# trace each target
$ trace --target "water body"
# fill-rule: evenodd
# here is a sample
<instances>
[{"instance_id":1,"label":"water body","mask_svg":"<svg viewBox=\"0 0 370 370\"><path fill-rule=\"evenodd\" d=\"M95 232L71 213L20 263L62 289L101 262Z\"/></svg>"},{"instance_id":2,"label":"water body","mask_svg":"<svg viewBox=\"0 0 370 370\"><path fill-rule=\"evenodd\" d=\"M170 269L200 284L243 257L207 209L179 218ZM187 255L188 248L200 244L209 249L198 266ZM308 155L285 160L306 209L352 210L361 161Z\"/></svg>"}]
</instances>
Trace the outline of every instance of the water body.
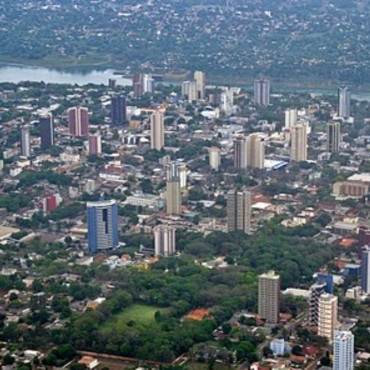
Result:
<instances>
[{"instance_id":1,"label":"water body","mask_svg":"<svg viewBox=\"0 0 370 370\"><path fill-rule=\"evenodd\" d=\"M65 71L40 67L35 67L12 65L0 66L0 82L5 82L18 83L22 81L27 81L51 83L66 84L72 84L85 85L90 83L107 85L109 78L116 79L117 84L126 86L128 85L132 85L132 80L118 75L113 74L114 70L110 69L100 71L94 70L85 73L76 71Z\"/></svg>"},{"instance_id":2,"label":"water body","mask_svg":"<svg viewBox=\"0 0 370 370\"><path fill-rule=\"evenodd\" d=\"M115 79L119 85L128 86L132 86L132 79L124 78L119 75L114 75L114 69L98 70L92 70L87 72L71 71L65 71L40 67L36 67L16 65L0 65L0 82L5 82L18 83L22 81L30 81L50 83L86 85L90 83L95 84L102 84L107 85L109 78ZM282 88L278 91L286 92L309 93L313 93L323 95L336 95L337 93L336 89L302 88ZM351 98L358 100L365 100L370 101L370 91L359 91L353 90L351 94ZM178 82L163 81L164 84L178 84ZM245 86L251 90L252 86Z\"/></svg>"}]
</instances>

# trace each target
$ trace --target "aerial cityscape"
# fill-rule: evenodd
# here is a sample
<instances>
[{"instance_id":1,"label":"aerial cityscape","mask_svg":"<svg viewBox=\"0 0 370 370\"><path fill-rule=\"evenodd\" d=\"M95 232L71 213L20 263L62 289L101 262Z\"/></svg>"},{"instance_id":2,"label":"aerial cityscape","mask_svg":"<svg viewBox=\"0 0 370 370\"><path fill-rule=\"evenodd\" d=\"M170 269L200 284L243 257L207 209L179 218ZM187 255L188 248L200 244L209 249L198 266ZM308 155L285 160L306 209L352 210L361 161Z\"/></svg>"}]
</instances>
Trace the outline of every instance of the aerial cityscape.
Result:
<instances>
[{"instance_id":1,"label":"aerial cityscape","mask_svg":"<svg viewBox=\"0 0 370 370\"><path fill-rule=\"evenodd\" d=\"M0 57L5 72L0 73L0 356L3 370L70 369L122 370L126 369L187 370L365 370L370 368L370 96L365 97L369 84L369 3L365 0L250 2L210 0L163 3L156 0L139 3L135 1L41 0L9 2L0 0ZM45 82L29 72L35 67L76 73L76 82ZM92 73L97 67L109 72L102 83L77 83L77 73ZM18 81L5 74L9 67L27 70Z\"/></svg>"}]
</instances>

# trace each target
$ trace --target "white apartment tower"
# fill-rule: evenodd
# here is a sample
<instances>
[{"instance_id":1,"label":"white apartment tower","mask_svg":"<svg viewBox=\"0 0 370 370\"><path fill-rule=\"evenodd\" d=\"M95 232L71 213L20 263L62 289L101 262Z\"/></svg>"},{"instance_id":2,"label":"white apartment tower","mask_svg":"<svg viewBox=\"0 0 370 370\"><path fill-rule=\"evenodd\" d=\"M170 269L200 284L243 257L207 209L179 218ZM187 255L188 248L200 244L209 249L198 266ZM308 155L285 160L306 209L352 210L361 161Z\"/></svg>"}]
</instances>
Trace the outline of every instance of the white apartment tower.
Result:
<instances>
[{"instance_id":1,"label":"white apartment tower","mask_svg":"<svg viewBox=\"0 0 370 370\"><path fill-rule=\"evenodd\" d=\"M205 78L205 73L201 71L195 71L194 74L194 79L196 83L197 93L197 99L204 99L205 97L205 83L206 85Z\"/></svg>"},{"instance_id":2,"label":"white apartment tower","mask_svg":"<svg viewBox=\"0 0 370 370\"><path fill-rule=\"evenodd\" d=\"M150 119L151 149L161 150L164 146L164 114L162 111L158 110L151 115Z\"/></svg>"},{"instance_id":3,"label":"white apartment tower","mask_svg":"<svg viewBox=\"0 0 370 370\"><path fill-rule=\"evenodd\" d=\"M285 112L285 129L289 129L288 130L293 126L296 125L298 118L297 109L287 109Z\"/></svg>"},{"instance_id":4,"label":"white apartment tower","mask_svg":"<svg viewBox=\"0 0 370 370\"><path fill-rule=\"evenodd\" d=\"M30 155L30 129L29 125L26 125L21 128L21 156L25 157L29 157Z\"/></svg>"},{"instance_id":5,"label":"white apartment tower","mask_svg":"<svg viewBox=\"0 0 370 370\"><path fill-rule=\"evenodd\" d=\"M335 331L334 334L333 350L334 354L333 365L333 370L354 370L354 335L349 331Z\"/></svg>"}]
</instances>

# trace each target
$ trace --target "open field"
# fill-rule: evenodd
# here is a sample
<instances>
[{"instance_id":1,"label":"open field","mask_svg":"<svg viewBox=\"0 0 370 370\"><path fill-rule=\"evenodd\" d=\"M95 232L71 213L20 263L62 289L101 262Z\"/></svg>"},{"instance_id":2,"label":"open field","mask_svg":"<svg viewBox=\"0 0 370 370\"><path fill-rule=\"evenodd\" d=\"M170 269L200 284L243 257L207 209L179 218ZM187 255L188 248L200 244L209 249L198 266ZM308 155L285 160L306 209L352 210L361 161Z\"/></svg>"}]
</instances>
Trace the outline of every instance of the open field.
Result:
<instances>
[{"instance_id":1,"label":"open field","mask_svg":"<svg viewBox=\"0 0 370 370\"><path fill-rule=\"evenodd\" d=\"M153 323L155 319L154 318L155 312L159 311L163 313L166 312L166 309L153 306L142 305L138 304L134 304L129 307L113 317L112 319L107 321L103 326L103 330L107 330L114 326L119 330L127 325L131 321L135 322L136 324L140 324L145 325Z\"/></svg>"}]
</instances>

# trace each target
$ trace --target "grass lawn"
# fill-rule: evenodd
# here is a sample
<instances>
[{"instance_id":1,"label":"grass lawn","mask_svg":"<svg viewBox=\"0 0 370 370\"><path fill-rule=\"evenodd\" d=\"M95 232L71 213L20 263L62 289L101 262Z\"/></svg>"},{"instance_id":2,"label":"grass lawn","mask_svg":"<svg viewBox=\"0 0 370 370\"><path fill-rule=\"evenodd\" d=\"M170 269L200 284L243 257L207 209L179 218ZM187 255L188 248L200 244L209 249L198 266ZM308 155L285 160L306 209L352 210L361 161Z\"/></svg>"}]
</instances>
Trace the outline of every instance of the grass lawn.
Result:
<instances>
[{"instance_id":1,"label":"grass lawn","mask_svg":"<svg viewBox=\"0 0 370 370\"><path fill-rule=\"evenodd\" d=\"M137 324L147 325L153 323L155 319L154 318L155 312L158 311L165 313L167 309L158 307L138 304L134 304L129 307L121 312L122 313L117 314L112 318L103 324L103 330L109 330L113 326L115 326L117 330L124 328L128 322L133 321Z\"/></svg>"}]
</instances>

